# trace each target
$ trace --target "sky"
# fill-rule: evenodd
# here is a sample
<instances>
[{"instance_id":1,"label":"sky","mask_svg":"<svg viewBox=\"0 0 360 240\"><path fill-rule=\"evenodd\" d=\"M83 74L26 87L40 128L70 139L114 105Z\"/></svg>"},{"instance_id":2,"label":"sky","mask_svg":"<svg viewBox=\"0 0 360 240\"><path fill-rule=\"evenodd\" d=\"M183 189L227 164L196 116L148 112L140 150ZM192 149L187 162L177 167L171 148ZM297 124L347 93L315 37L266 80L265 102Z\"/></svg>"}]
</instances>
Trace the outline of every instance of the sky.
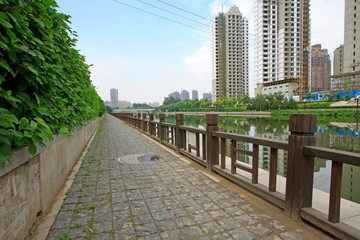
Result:
<instances>
[{"instance_id":1,"label":"sky","mask_svg":"<svg viewBox=\"0 0 360 240\"><path fill-rule=\"evenodd\" d=\"M165 97L171 92L185 90L189 91L198 90L200 99L204 92L211 92L212 80L211 25L210 20L223 10L225 12L233 5L238 6L243 15L249 19L249 54L250 96L254 96L254 4L255 0L57 0L58 11L70 15L71 26L72 30L77 32L78 40L76 47L86 58L86 62L90 65L91 79L100 97L105 101L110 101L110 88L116 88L119 92L119 100L125 100L134 103L162 103ZM311 5L311 44L322 44L322 47L328 49L331 59L333 58L333 51L344 42L344 0L312 0ZM179 8L170 7L169 4Z\"/></svg>"}]
</instances>

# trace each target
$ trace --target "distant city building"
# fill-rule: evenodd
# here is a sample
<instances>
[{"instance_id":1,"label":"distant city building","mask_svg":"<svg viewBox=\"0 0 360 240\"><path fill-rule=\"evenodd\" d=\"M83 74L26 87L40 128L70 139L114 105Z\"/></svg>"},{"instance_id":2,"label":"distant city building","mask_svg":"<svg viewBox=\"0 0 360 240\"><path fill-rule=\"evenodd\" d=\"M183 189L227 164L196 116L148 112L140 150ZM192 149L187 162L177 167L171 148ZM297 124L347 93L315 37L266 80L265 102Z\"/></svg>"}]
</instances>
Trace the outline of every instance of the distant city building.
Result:
<instances>
[{"instance_id":1,"label":"distant city building","mask_svg":"<svg viewBox=\"0 0 360 240\"><path fill-rule=\"evenodd\" d=\"M110 103L111 103L110 107L118 107L118 89L113 88L111 89L110 90Z\"/></svg>"},{"instance_id":2,"label":"distant city building","mask_svg":"<svg viewBox=\"0 0 360 240\"><path fill-rule=\"evenodd\" d=\"M198 91L196 90L192 90L192 100L198 99Z\"/></svg>"},{"instance_id":3,"label":"distant city building","mask_svg":"<svg viewBox=\"0 0 360 240\"><path fill-rule=\"evenodd\" d=\"M226 14L222 12L212 20L212 38L213 80L212 86L213 92L213 99L214 101L222 99L225 97L230 98L237 98L239 94L244 95L249 93L249 81L248 64L249 60L248 49L248 20L243 16L238 7L232 6Z\"/></svg>"},{"instance_id":4,"label":"distant city building","mask_svg":"<svg viewBox=\"0 0 360 240\"><path fill-rule=\"evenodd\" d=\"M340 45L340 47L336 48L334 52L333 69L333 75L339 75L343 74L344 54L343 56L344 45Z\"/></svg>"},{"instance_id":5,"label":"distant city building","mask_svg":"<svg viewBox=\"0 0 360 240\"><path fill-rule=\"evenodd\" d=\"M279 92L284 94L287 97L297 96L301 94L306 94L309 89L310 67L310 15L309 0L266 1L260 0L255 0L255 80L256 84L255 95L262 94L271 94Z\"/></svg>"},{"instance_id":6,"label":"distant city building","mask_svg":"<svg viewBox=\"0 0 360 240\"><path fill-rule=\"evenodd\" d=\"M132 103L131 102L122 100L123 101L118 101L118 104L119 108L131 108L132 107Z\"/></svg>"},{"instance_id":7,"label":"distant city building","mask_svg":"<svg viewBox=\"0 0 360 240\"><path fill-rule=\"evenodd\" d=\"M209 93L203 93L203 98L201 99L206 99L210 101L212 101L212 95L209 91Z\"/></svg>"},{"instance_id":8,"label":"distant city building","mask_svg":"<svg viewBox=\"0 0 360 240\"><path fill-rule=\"evenodd\" d=\"M332 77L332 91L343 91L356 90L360 89L360 46L359 42L360 36L360 22L359 18L360 14L360 0L345 0L345 8L344 35L343 58L343 64L342 68L343 72L337 75L335 73Z\"/></svg>"},{"instance_id":9,"label":"distant city building","mask_svg":"<svg viewBox=\"0 0 360 240\"><path fill-rule=\"evenodd\" d=\"M176 100L176 98L180 98L180 93L177 91L174 92L169 94L169 97L174 97Z\"/></svg>"},{"instance_id":10,"label":"distant city building","mask_svg":"<svg viewBox=\"0 0 360 240\"><path fill-rule=\"evenodd\" d=\"M159 107L160 105L160 103L156 102L152 103L149 103L149 106L154 107Z\"/></svg>"},{"instance_id":11,"label":"distant city building","mask_svg":"<svg viewBox=\"0 0 360 240\"><path fill-rule=\"evenodd\" d=\"M311 51L311 92L331 91L330 90L330 84L331 66L331 62L329 54L327 49L321 49L321 44L317 44L312 46Z\"/></svg>"},{"instance_id":12,"label":"distant city building","mask_svg":"<svg viewBox=\"0 0 360 240\"><path fill-rule=\"evenodd\" d=\"M111 102L109 101L104 101L105 106L111 106Z\"/></svg>"},{"instance_id":13,"label":"distant city building","mask_svg":"<svg viewBox=\"0 0 360 240\"><path fill-rule=\"evenodd\" d=\"M190 96L188 91L186 90L182 90L180 95L180 99L183 101L191 98L190 97Z\"/></svg>"}]
</instances>

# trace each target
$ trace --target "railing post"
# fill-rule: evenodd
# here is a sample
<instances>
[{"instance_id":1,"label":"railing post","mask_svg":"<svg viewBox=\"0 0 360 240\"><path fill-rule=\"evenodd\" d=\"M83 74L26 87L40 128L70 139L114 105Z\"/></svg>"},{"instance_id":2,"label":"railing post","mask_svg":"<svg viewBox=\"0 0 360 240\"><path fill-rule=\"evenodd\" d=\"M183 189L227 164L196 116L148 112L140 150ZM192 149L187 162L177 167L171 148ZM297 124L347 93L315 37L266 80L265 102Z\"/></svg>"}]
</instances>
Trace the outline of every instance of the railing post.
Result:
<instances>
[{"instance_id":1,"label":"railing post","mask_svg":"<svg viewBox=\"0 0 360 240\"><path fill-rule=\"evenodd\" d=\"M140 131L141 127L141 113L138 113L137 116L137 127Z\"/></svg>"},{"instance_id":2,"label":"railing post","mask_svg":"<svg viewBox=\"0 0 360 240\"><path fill-rule=\"evenodd\" d=\"M150 114L149 115L149 133L151 137L153 134L155 134L153 122L154 122L154 114L152 113Z\"/></svg>"},{"instance_id":3,"label":"railing post","mask_svg":"<svg viewBox=\"0 0 360 240\"><path fill-rule=\"evenodd\" d=\"M145 132L146 132L146 122L145 121L147 113L146 115L146 113L142 113L142 131Z\"/></svg>"},{"instance_id":4,"label":"railing post","mask_svg":"<svg viewBox=\"0 0 360 240\"><path fill-rule=\"evenodd\" d=\"M314 158L309 156L304 155L304 146L311 146L315 145L315 138L314 134L316 131L316 126L317 114L290 114L289 130L291 133L288 140L289 149L288 150L287 173L286 185L285 204L285 212L287 216L297 221L301 220L300 215L302 207L303 208L312 206L313 174L314 168Z\"/></svg>"},{"instance_id":5,"label":"railing post","mask_svg":"<svg viewBox=\"0 0 360 240\"><path fill-rule=\"evenodd\" d=\"M161 113L159 115L159 127L158 132L159 130L159 135L160 143L164 142L162 141L165 140L165 134L164 127L162 125L165 121L165 114Z\"/></svg>"},{"instance_id":6,"label":"railing post","mask_svg":"<svg viewBox=\"0 0 360 240\"><path fill-rule=\"evenodd\" d=\"M176 124L175 143L177 151L178 153L182 147L183 149L183 137L182 133L183 131L178 128L182 125L184 125L184 114L176 114Z\"/></svg>"},{"instance_id":7,"label":"railing post","mask_svg":"<svg viewBox=\"0 0 360 240\"><path fill-rule=\"evenodd\" d=\"M213 132L219 130L218 125L218 114L206 114L206 121L207 125L206 129L207 133L207 146L206 144L207 152L207 169L212 172L212 166L214 165L218 165L219 163L219 141L218 137L213 137Z\"/></svg>"}]
</instances>

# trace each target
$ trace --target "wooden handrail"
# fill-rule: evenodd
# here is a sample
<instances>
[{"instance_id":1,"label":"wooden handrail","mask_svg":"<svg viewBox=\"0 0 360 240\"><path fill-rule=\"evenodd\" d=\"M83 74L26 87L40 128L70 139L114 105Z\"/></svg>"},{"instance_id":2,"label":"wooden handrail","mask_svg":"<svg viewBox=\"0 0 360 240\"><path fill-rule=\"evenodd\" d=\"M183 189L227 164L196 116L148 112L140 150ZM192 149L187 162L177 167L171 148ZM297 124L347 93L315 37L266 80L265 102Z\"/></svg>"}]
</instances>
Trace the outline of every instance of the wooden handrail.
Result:
<instances>
[{"instance_id":1,"label":"wooden handrail","mask_svg":"<svg viewBox=\"0 0 360 240\"><path fill-rule=\"evenodd\" d=\"M286 152L288 149L288 142L279 140L271 139L256 137L245 135L230 133L226 133L218 131L214 131L212 136L228 139L245 142L255 144L262 145L268 147L285 150Z\"/></svg>"}]
</instances>

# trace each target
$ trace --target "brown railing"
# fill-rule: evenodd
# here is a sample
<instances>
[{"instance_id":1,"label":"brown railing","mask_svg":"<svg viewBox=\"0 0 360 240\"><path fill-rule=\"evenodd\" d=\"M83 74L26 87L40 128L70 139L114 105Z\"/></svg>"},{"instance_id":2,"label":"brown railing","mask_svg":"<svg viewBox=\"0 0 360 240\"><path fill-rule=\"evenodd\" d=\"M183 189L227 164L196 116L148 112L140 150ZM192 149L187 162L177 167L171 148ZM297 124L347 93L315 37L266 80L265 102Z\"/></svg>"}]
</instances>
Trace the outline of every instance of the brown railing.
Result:
<instances>
[{"instance_id":1,"label":"brown railing","mask_svg":"<svg viewBox=\"0 0 360 240\"><path fill-rule=\"evenodd\" d=\"M218 131L218 114L206 114L206 130L192 127L184 126L184 114L176 114L176 124L165 123L165 114L159 114L159 121L155 123L153 114L149 114L149 120L146 119L146 114L114 113L112 115L122 120L160 142L202 165L208 169L226 178L283 209L286 215L297 221L304 219L342 239L360 239L360 231L350 226L340 222L340 209L341 189L342 167L344 163L354 166L360 166L360 154L319 147L315 147L316 115L312 114L291 114L290 118L289 127L291 134L288 141L282 141L236 134L227 133ZM324 158L332 161L332 167L330 189L329 213L326 215L312 208L313 192L313 183L314 157ZM277 184L276 180L277 158L279 150L288 151L286 186L285 194L276 190ZM259 146L270 148L270 161L268 186L259 183ZM251 164L243 164L236 160L239 154L251 156ZM225 151L226 141L230 141L230 159L226 158ZM250 179L237 173L238 169L250 173ZM237 143L247 143L250 150L239 148ZM195 145L190 144L190 135L195 135ZM230 164L230 168L226 168L227 160Z\"/></svg>"}]
</instances>

